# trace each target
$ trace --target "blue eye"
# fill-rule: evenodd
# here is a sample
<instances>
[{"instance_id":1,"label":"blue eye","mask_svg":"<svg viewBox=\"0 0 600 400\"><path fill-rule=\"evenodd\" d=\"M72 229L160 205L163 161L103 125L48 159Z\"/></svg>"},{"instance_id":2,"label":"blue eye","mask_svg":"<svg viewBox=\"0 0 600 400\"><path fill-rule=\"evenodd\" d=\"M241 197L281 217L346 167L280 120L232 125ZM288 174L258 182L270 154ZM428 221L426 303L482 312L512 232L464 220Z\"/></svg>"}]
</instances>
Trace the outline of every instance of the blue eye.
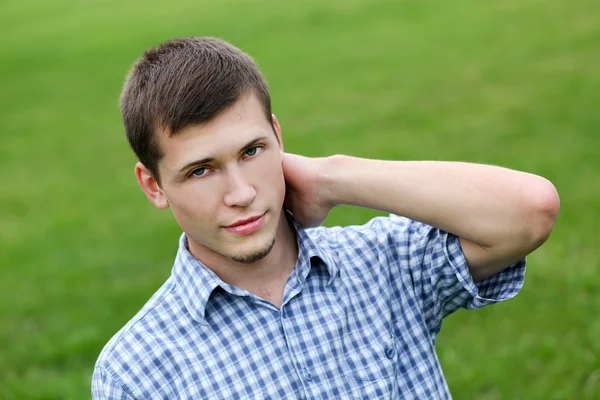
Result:
<instances>
[{"instance_id":1,"label":"blue eye","mask_svg":"<svg viewBox=\"0 0 600 400\"><path fill-rule=\"evenodd\" d=\"M195 170L193 170L191 175L196 176L201 176L205 174L206 168L199 168Z\"/></svg>"},{"instance_id":2,"label":"blue eye","mask_svg":"<svg viewBox=\"0 0 600 400\"><path fill-rule=\"evenodd\" d=\"M258 146L256 146L249 149L244 153L249 156L253 156L257 154L258 150Z\"/></svg>"}]
</instances>

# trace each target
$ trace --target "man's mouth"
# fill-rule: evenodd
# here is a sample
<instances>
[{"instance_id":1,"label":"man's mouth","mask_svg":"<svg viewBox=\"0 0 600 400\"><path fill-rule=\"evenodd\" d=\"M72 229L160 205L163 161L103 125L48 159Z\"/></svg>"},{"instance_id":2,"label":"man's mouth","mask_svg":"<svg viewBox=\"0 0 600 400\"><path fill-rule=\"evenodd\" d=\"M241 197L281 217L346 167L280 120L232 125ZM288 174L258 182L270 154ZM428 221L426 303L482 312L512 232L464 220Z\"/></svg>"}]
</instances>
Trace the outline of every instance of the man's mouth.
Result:
<instances>
[{"instance_id":1,"label":"man's mouth","mask_svg":"<svg viewBox=\"0 0 600 400\"><path fill-rule=\"evenodd\" d=\"M232 224L223 228L232 233L244 235L252 233L258 230L263 225L265 221L265 217L266 213L262 214L263 215L254 216L239 220Z\"/></svg>"}]
</instances>

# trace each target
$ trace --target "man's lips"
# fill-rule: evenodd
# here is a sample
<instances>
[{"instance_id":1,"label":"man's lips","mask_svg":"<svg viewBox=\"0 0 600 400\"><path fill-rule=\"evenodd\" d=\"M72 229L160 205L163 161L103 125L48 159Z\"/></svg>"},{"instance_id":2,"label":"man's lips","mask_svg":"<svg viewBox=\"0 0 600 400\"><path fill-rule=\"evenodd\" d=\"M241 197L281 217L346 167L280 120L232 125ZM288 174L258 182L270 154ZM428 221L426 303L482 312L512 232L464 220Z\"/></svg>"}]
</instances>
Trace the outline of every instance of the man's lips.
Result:
<instances>
[{"instance_id":1,"label":"man's lips","mask_svg":"<svg viewBox=\"0 0 600 400\"><path fill-rule=\"evenodd\" d=\"M265 214L261 215L239 220L233 224L228 226L224 227L227 231L238 234L248 234L256 231L264 224L265 220Z\"/></svg>"},{"instance_id":2,"label":"man's lips","mask_svg":"<svg viewBox=\"0 0 600 400\"><path fill-rule=\"evenodd\" d=\"M255 216L240 220L230 225L224 227L227 228L243 225L252 222L263 216L261 215L257 215L259 216Z\"/></svg>"}]
</instances>

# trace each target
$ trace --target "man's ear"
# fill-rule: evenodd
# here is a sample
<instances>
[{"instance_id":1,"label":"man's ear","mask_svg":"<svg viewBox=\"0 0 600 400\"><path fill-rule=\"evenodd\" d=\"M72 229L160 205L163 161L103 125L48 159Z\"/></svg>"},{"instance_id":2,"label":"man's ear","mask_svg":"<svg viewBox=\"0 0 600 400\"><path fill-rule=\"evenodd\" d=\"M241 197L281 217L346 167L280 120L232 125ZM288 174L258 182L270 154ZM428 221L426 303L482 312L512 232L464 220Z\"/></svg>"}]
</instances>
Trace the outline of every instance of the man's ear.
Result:
<instances>
[{"instance_id":1,"label":"man's ear","mask_svg":"<svg viewBox=\"0 0 600 400\"><path fill-rule=\"evenodd\" d=\"M281 132L281 127L275 115L276 114L272 114L273 124L275 131L276 136L279 144L281 154L283 155L284 150L283 147L283 142Z\"/></svg>"},{"instance_id":2,"label":"man's ear","mask_svg":"<svg viewBox=\"0 0 600 400\"><path fill-rule=\"evenodd\" d=\"M157 181L152 174L141 162L137 162L135 166L135 174L138 182L143 191L150 201L157 207L163 209L170 207L168 201L163 191Z\"/></svg>"}]
</instances>

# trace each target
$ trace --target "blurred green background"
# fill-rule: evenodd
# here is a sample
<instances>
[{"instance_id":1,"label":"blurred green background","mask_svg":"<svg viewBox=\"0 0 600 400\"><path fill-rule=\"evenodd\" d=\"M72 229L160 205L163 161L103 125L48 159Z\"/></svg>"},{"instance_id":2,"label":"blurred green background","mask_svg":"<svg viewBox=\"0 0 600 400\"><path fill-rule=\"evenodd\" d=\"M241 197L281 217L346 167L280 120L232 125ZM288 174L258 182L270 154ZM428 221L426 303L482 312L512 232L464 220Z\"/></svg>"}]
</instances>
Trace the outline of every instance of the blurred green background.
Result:
<instances>
[{"instance_id":1,"label":"blurred green background","mask_svg":"<svg viewBox=\"0 0 600 400\"><path fill-rule=\"evenodd\" d=\"M342 153L371 158L456 160L489 163L539 174L553 181L561 196L561 212L553 235L545 245L530 256L525 288L514 300L475 312L460 311L445 322L437 349L455 399L600 399L600 262L598 253L600 210L600 3L596 0L453 1L170 1L62 0L57 2L2 0L0 8L0 399L89 399L90 377L96 357L107 340L133 315L170 274L180 230L169 212L160 212L147 201L134 180L134 158L125 141L117 100L126 71L143 49L178 35L210 35L225 38L255 57L270 84L275 112L282 124L286 151L312 156ZM346 207L334 210L327 225L363 223L375 215L372 211Z\"/></svg>"}]
</instances>

